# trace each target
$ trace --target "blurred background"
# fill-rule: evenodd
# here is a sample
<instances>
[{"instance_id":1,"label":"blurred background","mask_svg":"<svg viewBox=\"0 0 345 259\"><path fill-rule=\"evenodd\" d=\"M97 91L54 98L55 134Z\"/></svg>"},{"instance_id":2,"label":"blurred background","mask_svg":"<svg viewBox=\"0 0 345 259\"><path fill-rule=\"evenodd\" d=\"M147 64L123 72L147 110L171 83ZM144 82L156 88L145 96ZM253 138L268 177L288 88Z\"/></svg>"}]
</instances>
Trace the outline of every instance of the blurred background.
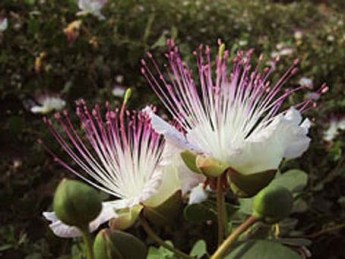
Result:
<instances>
[{"instance_id":1,"label":"blurred background","mask_svg":"<svg viewBox=\"0 0 345 259\"><path fill-rule=\"evenodd\" d=\"M186 61L193 65L195 61L192 52L201 44L209 45L216 54L218 38L222 40L233 55L240 49L248 50L254 48L257 55L263 53L267 61L278 56L282 59L276 69L276 75L281 75L296 58L300 59L300 71L285 87L307 86L305 90L291 97L287 106L308 98L318 101L316 107L305 114L314 121L310 134L313 140L310 149L301 158L284 164L283 168L300 168L309 174L308 185L300 196L300 208L292 214L295 221L294 232L313 241L308 247L314 258L345 258L345 165L344 161L345 131L345 0L298 1L240 0L109 0L102 10L103 20L91 15L85 16L75 16L79 9L75 0L0 0L0 129L0 258L80 258L81 245L78 240L59 239L53 235L41 213L51 209L52 196L59 180L66 176L74 177L56 164L37 142L39 138L60 155L64 156L43 123L42 116L52 116L55 110L65 108L73 114L76 99L84 98L90 106L108 101L114 106L120 105L125 88L131 87L134 91L129 108L138 109L150 103L160 105L140 72L140 61L148 50L152 52L161 64L165 61L163 54L166 50L165 43L168 38L174 38ZM207 235L201 226L182 226L177 230L168 232L166 238L180 240L187 251L197 236ZM329 92L321 97L315 92L325 81L329 86ZM50 96L50 105L43 100Z\"/></svg>"}]
</instances>

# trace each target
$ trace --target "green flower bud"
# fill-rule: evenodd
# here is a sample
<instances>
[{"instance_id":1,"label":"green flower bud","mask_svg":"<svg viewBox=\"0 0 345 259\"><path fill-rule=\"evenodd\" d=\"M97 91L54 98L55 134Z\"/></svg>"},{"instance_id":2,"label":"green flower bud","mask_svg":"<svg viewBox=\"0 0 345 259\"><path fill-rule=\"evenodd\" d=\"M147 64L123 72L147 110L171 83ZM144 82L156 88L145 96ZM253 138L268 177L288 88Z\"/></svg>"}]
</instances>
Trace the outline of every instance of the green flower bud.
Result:
<instances>
[{"instance_id":1,"label":"green flower bud","mask_svg":"<svg viewBox=\"0 0 345 259\"><path fill-rule=\"evenodd\" d=\"M132 89L130 88L128 88L125 93L124 98L124 104L127 104L132 95Z\"/></svg>"},{"instance_id":2,"label":"green flower bud","mask_svg":"<svg viewBox=\"0 0 345 259\"><path fill-rule=\"evenodd\" d=\"M54 210L58 218L64 223L68 225L75 226L79 228L84 228L88 226L90 222L98 216L101 211L102 207L100 196L94 189L87 185L78 181L72 180L63 179L60 183L57 188L54 196L54 200L53 204Z\"/></svg>"},{"instance_id":3,"label":"green flower bud","mask_svg":"<svg viewBox=\"0 0 345 259\"><path fill-rule=\"evenodd\" d=\"M200 155L199 154L196 158L196 165L199 170L205 175L209 177L215 177L219 176L225 172L228 168L229 166L226 164L216 159L211 157L207 157Z\"/></svg>"},{"instance_id":4,"label":"green flower bud","mask_svg":"<svg viewBox=\"0 0 345 259\"><path fill-rule=\"evenodd\" d=\"M139 239L132 235L118 230L102 229L98 234L95 239L93 247L95 259L145 259L147 255L147 250L145 246Z\"/></svg>"},{"instance_id":5,"label":"green flower bud","mask_svg":"<svg viewBox=\"0 0 345 259\"><path fill-rule=\"evenodd\" d=\"M223 42L219 47L218 53L219 57L219 59L222 59L224 55L225 49L225 45Z\"/></svg>"},{"instance_id":6,"label":"green flower bud","mask_svg":"<svg viewBox=\"0 0 345 259\"><path fill-rule=\"evenodd\" d=\"M293 197L291 193L287 188L280 186L268 186L259 192L255 197L253 203L253 216L259 218L265 222L272 224L277 222L288 216L291 212L293 205Z\"/></svg>"}]
</instances>

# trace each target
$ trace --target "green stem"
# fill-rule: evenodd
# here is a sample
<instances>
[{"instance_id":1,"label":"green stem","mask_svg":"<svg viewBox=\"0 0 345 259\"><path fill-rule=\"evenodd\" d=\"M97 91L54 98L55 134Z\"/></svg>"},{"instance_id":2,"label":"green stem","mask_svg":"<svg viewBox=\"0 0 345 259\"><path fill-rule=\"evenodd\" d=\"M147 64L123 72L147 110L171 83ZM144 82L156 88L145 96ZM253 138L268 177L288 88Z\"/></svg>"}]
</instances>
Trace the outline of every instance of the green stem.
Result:
<instances>
[{"instance_id":1,"label":"green stem","mask_svg":"<svg viewBox=\"0 0 345 259\"><path fill-rule=\"evenodd\" d=\"M211 257L210 259L219 259L224 258L224 257L228 251L238 238L239 236L247 230L254 224L258 221L258 219L252 216L251 216L237 228L236 229L230 236L228 236L226 240L222 243Z\"/></svg>"},{"instance_id":2,"label":"green stem","mask_svg":"<svg viewBox=\"0 0 345 259\"><path fill-rule=\"evenodd\" d=\"M83 240L86 247L86 249L87 259L94 259L94 254L93 249L92 242L88 227L83 227L85 228L80 228L80 232L81 230Z\"/></svg>"},{"instance_id":3,"label":"green stem","mask_svg":"<svg viewBox=\"0 0 345 259\"><path fill-rule=\"evenodd\" d=\"M148 222L146 220L143 215L140 215L139 218L141 226L143 227L149 237L155 241L158 244L169 250L179 257L178 258L192 259L193 257L190 256L177 249L176 249L168 244L157 235L150 226Z\"/></svg>"},{"instance_id":4,"label":"green stem","mask_svg":"<svg viewBox=\"0 0 345 259\"><path fill-rule=\"evenodd\" d=\"M225 232L227 220L225 204L225 200L224 195L222 184L222 176L219 176L217 180L217 197L216 195L217 201L217 211L218 231L218 247L223 241L225 236Z\"/></svg>"}]
</instances>

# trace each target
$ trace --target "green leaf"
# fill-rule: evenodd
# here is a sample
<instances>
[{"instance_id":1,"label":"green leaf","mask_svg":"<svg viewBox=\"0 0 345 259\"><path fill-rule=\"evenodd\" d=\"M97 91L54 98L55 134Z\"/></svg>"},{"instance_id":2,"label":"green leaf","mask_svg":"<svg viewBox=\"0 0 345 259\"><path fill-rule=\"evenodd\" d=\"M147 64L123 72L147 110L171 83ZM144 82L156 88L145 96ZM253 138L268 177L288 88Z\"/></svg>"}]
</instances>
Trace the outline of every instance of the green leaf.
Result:
<instances>
[{"instance_id":1,"label":"green leaf","mask_svg":"<svg viewBox=\"0 0 345 259\"><path fill-rule=\"evenodd\" d=\"M247 242L243 243L234 249L229 255L224 258L229 259L251 259L256 258L261 259L301 259L302 257L291 249L278 243L278 242L266 240L252 240Z\"/></svg>"},{"instance_id":2,"label":"green leaf","mask_svg":"<svg viewBox=\"0 0 345 259\"><path fill-rule=\"evenodd\" d=\"M10 130L11 134L15 135L19 135L23 130L26 126L26 124L24 118L19 116L11 116L7 121L7 128Z\"/></svg>"},{"instance_id":3,"label":"green leaf","mask_svg":"<svg viewBox=\"0 0 345 259\"><path fill-rule=\"evenodd\" d=\"M178 28L174 26L172 26L170 32L171 37L172 39L176 39L178 35Z\"/></svg>"},{"instance_id":4,"label":"green leaf","mask_svg":"<svg viewBox=\"0 0 345 259\"><path fill-rule=\"evenodd\" d=\"M162 258L162 256L159 250L160 249L158 249L155 247L150 247L148 253L147 259L158 259Z\"/></svg>"},{"instance_id":5,"label":"green leaf","mask_svg":"<svg viewBox=\"0 0 345 259\"><path fill-rule=\"evenodd\" d=\"M42 259L43 258L41 254L37 252L33 253L25 257L25 259Z\"/></svg>"},{"instance_id":6,"label":"green leaf","mask_svg":"<svg viewBox=\"0 0 345 259\"><path fill-rule=\"evenodd\" d=\"M25 3L29 5L35 5L36 1L37 0L25 0Z\"/></svg>"},{"instance_id":7,"label":"green leaf","mask_svg":"<svg viewBox=\"0 0 345 259\"><path fill-rule=\"evenodd\" d=\"M276 240L285 245L300 247L303 246L307 246L311 245L312 242L310 240L301 238L280 238Z\"/></svg>"},{"instance_id":8,"label":"green leaf","mask_svg":"<svg viewBox=\"0 0 345 259\"><path fill-rule=\"evenodd\" d=\"M167 249L161 246L161 247L158 248L154 247L150 247L148 252L147 259L172 259L176 258L174 254L174 253ZM169 244L169 245L173 247L173 246L172 242L168 241L165 242Z\"/></svg>"},{"instance_id":9,"label":"green leaf","mask_svg":"<svg viewBox=\"0 0 345 259\"><path fill-rule=\"evenodd\" d=\"M304 171L297 169L293 169L287 171L282 174L277 175L276 178L272 181L271 185L278 185L283 186L288 189L292 192L299 192L303 190L307 184L308 180L308 176Z\"/></svg>"},{"instance_id":10,"label":"green leaf","mask_svg":"<svg viewBox=\"0 0 345 259\"><path fill-rule=\"evenodd\" d=\"M197 258L201 258L205 255L207 255L207 246L205 241L203 240L198 240L194 245L190 253L190 255Z\"/></svg>"},{"instance_id":11,"label":"green leaf","mask_svg":"<svg viewBox=\"0 0 345 259\"><path fill-rule=\"evenodd\" d=\"M307 202L301 198L299 198L294 201L293 213L301 213L306 212L309 208L309 206Z\"/></svg>"},{"instance_id":12,"label":"green leaf","mask_svg":"<svg viewBox=\"0 0 345 259\"><path fill-rule=\"evenodd\" d=\"M192 204L185 207L184 211L184 215L187 220L193 223L202 223L208 220L216 220L217 218L217 214L215 209L212 205L212 204L207 201L199 204Z\"/></svg>"},{"instance_id":13,"label":"green leaf","mask_svg":"<svg viewBox=\"0 0 345 259\"><path fill-rule=\"evenodd\" d=\"M153 12L148 18L148 19L144 33L143 40L143 42L147 43L146 42L150 35L152 30L152 25L155 19L155 15Z\"/></svg>"},{"instance_id":14,"label":"green leaf","mask_svg":"<svg viewBox=\"0 0 345 259\"><path fill-rule=\"evenodd\" d=\"M253 198L248 198L246 199L239 199L240 207L240 212L245 213L243 214L251 215L252 213Z\"/></svg>"},{"instance_id":15,"label":"green leaf","mask_svg":"<svg viewBox=\"0 0 345 259\"><path fill-rule=\"evenodd\" d=\"M166 45L167 38L166 37L163 33L151 47L152 49L162 47Z\"/></svg>"},{"instance_id":16,"label":"green leaf","mask_svg":"<svg viewBox=\"0 0 345 259\"><path fill-rule=\"evenodd\" d=\"M2 252L12 248L14 246L11 244L3 244L5 245L1 245L0 248L0 252Z\"/></svg>"},{"instance_id":17,"label":"green leaf","mask_svg":"<svg viewBox=\"0 0 345 259\"><path fill-rule=\"evenodd\" d=\"M39 31L40 27L40 24L38 20L36 19L30 19L28 22L28 29L29 33L34 34L35 34Z\"/></svg>"}]
</instances>

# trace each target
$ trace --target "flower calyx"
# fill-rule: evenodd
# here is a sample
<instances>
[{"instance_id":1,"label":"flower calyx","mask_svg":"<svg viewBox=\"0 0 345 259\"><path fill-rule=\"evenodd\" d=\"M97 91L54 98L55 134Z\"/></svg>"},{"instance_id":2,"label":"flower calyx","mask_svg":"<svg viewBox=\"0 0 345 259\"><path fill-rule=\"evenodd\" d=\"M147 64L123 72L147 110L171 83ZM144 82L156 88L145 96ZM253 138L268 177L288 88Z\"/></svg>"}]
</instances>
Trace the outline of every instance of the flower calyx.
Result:
<instances>
[{"instance_id":1,"label":"flower calyx","mask_svg":"<svg viewBox=\"0 0 345 259\"><path fill-rule=\"evenodd\" d=\"M205 176L210 177L217 177L223 174L229 167L229 165L218 160L212 157L208 157L203 155L197 155L195 161L196 166Z\"/></svg>"},{"instance_id":2,"label":"flower calyx","mask_svg":"<svg viewBox=\"0 0 345 259\"><path fill-rule=\"evenodd\" d=\"M229 185L234 194L238 197L243 198L247 198L252 197L269 184L274 178L277 171L278 170L274 169L247 175L239 172L234 169L229 167L226 172Z\"/></svg>"}]
</instances>

